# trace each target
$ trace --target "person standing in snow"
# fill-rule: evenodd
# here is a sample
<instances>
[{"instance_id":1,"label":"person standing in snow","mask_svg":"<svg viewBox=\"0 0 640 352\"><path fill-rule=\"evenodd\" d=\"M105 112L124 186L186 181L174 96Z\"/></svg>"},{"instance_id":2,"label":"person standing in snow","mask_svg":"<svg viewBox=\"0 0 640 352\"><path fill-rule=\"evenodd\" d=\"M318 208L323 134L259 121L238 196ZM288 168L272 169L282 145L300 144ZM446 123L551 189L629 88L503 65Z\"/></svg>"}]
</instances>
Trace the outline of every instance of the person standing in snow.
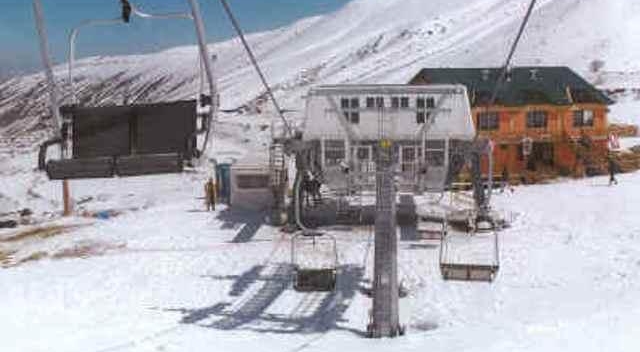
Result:
<instances>
[{"instance_id":1,"label":"person standing in snow","mask_svg":"<svg viewBox=\"0 0 640 352\"><path fill-rule=\"evenodd\" d=\"M610 187L613 183L617 185L618 183L617 179L615 178L615 174L617 170L617 165L612 155L610 155L608 159L608 169L610 177L609 183Z\"/></svg>"},{"instance_id":2,"label":"person standing in snow","mask_svg":"<svg viewBox=\"0 0 640 352\"><path fill-rule=\"evenodd\" d=\"M505 189L509 187L509 173L507 167L505 166L502 171L501 178L502 178L501 193L504 193Z\"/></svg>"},{"instance_id":3,"label":"person standing in snow","mask_svg":"<svg viewBox=\"0 0 640 352\"><path fill-rule=\"evenodd\" d=\"M208 181L206 183L204 189L205 187L205 201L207 209L207 211L210 211L215 210L216 196L216 189L215 184L213 180L214 179L210 177Z\"/></svg>"}]
</instances>

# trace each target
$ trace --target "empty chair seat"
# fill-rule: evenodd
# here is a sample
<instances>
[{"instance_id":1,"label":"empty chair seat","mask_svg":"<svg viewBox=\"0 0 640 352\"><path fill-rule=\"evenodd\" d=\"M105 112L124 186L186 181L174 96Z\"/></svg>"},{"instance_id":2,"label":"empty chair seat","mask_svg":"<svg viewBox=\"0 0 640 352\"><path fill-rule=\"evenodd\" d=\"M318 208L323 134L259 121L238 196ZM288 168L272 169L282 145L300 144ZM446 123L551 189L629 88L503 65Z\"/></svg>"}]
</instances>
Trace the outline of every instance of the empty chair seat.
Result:
<instances>
[{"instance_id":1,"label":"empty chair seat","mask_svg":"<svg viewBox=\"0 0 640 352\"><path fill-rule=\"evenodd\" d=\"M473 281L479 281L492 282L499 268L498 266L492 265L480 265L458 264L441 264L440 266L443 279L448 280Z\"/></svg>"},{"instance_id":2,"label":"empty chair seat","mask_svg":"<svg viewBox=\"0 0 640 352\"><path fill-rule=\"evenodd\" d=\"M183 172L183 160L180 154L174 153L170 153L168 154L152 154L142 155L122 156L117 158L115 167L117 176L133 176L159 174L178 173Z\"/></svg>"},{"instance_id":3,"label":"empty chair seat","mask_svg":"<svg viewBox=\"0 0 640 352\"><path fill-rule=\"evenodd\" d=\"M110 178L114 176L114 161L112 157L97 157L95 158L87 158L71 159L53 160L49 161L46 166L46 171L49 178L53 180L74 179L97 178Z\"/></svg>"},{"instance_id":4,"label":"empty chair seat","mask_svg":"<svg viewBox=\"0 0 640 352\"><path fill-rule=\"evenodd\" d=\"M336 271L333 269L297 269L294 285L294 290L302 292L311 292L334 291L336 284Z\"/></svg>"}]
</instances>

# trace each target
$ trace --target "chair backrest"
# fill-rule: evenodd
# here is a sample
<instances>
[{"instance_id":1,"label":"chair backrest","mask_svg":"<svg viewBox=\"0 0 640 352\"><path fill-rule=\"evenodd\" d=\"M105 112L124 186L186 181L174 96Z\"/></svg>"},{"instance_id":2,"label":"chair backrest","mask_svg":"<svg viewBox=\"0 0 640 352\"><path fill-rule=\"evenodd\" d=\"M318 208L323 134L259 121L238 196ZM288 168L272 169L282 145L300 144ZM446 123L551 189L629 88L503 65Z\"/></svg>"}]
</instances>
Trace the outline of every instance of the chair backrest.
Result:
<instances>
[{"instance_id":1,"label":"chair backrest","mask_svg":"<svg viewBox=\"0 0 640 352\"><path fill-rule=\"evenodd\" d=\"M65 116L70 116L72 120L73 152L73 159L80 159L102 157L118 157L122 156L177 153L187 160L196 155L196 137L197 121L196 100L166 103L160 103L140 105L97 107L88 107L66 106L61 109Z\"/></svg>"}]
</instances>

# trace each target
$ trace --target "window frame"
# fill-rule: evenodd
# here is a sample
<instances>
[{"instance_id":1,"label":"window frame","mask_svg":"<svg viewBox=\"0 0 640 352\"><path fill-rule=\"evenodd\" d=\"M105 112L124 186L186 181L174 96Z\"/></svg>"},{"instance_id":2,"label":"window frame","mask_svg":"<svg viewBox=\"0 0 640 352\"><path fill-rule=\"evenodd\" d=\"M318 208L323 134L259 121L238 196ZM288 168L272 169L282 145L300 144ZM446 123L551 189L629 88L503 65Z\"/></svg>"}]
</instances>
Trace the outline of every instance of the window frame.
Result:
<instances>
[{"instance_id":1,"label":"window frame","mask_svg":"<svg viewBox=\"0 0 640 352\"><path fill-rule=\"evenodd\" d=\"M545 110L531 110L527 111L526 120L526 129L544 129L548 128L549 113Z\"/></svg>"},{"instance_id":2,"label":"window frame","mask_svg":"<svg viewBox=\"0 0 640 352\"><path fill-rule=\"evenodd\" d=\"M498 131L500 128L500 117L497 111L488 111L483 112L479 112L476 117L477 117L477 127L479 131Z\"/></svg>"},{"instance_id":3,"label":"window frame","mask_svg":"<svg viewBox=\"0 0 640 352\"><path fill-rule=\"evenodd\" d=\"M340 105L342 112L342 116L348 121L352 124L360 124L360 97L342 97L340 101Z\"/></svg>"},{"instance_id":4,"label":"window frame","mask_svg":"<svg viewBox=\"0 0 640 352\"><path fill-rule=\"evenodd\" d=\"M342 161L346 160L346 142L341 139L334 139L330 140L324 140L324 161L325 165L332 166L339 165ZM335 157L328 157L331 156L339 156L334 158ZM330 155L333 153L335 153L334 155Z\"/></svg>"},{"instance_id":5,"label":"window frame","mask_svg":"<svg viewBox=\"0 0 640 352\"><path fill-rule=\"evenodd\" d=\"M573 110L573 128L587 128L594 127L595 117L595 112L590 109L582 109L578 110ZM587 120L585 117L587 112L590 114L590 119Z\"/></svg>"},{"instance_id":6,"label":"window frame","mask_svg":"<svg viewBox=\"0 0 640 352\"><path fill-rule=\"evenodd\" d=\"M416 106L416 124L425 124L430 116L429 110L435 108L435 98L423 96L420 96L415 98Z\"/></svg>"},{"instance_id":7,"label":"window frame","mask_svg":"<svg viewBox=\"0 0 640 352\"><path fill-rule=\"evenodd\" d=\"M392 96L394 97L391 97L391 108L395 109L399 109L400 107L400 98L396 96Z\"/></svg>"}]
</instances>

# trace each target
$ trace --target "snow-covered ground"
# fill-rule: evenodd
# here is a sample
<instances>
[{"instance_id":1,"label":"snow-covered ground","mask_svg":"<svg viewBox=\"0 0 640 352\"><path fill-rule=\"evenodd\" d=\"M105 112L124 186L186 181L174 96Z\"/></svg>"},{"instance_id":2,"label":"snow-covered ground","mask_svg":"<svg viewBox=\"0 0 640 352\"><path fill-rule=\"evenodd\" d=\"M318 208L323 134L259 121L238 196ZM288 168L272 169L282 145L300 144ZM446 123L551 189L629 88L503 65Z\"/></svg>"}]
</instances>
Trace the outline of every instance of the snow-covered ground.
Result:
<instances>
[{"instance_id":1,"label":"snow-covered ground","mask_svg":"<svg viewBox=\"0 0 640 352\"><path fill-rule=\"evenodd\" d=\"M206 173L72 182L73 196L88 210L120 210L123 214L105 220L78 218L45 220L35 228L59 225L62 230L45 237L14 238L17 230L0 231L0 252L16 252L9 264L39 253L40 258L0 270L2 351L325 351L329 350L548 351L637 351L640 347L640 302L640 221L637 216L640 173L621 175L619 186L609 187L605 177L524 187L494 197L495 208L513 216L513 226L501 233L501 270L494 284L444 282L438 273L438 243L418 240L400 232L399 272L409 295L401 300L403 321L408 335L394 340L363 339L371 300L360 291L370 283L373 258L370 227L330 230L338 238L340 271L337 293L297 293L291 288L290 236L262 223L262 215L232 212L223 207L212 213L202 211L201 189ZM59 209L59 183L38 180L32 190L40 195L37 212ZM16 178L2 174L3 191L7 194ZM243 151L229 140L221 145Z\"/></svg>"},{"instance_id":2,"label":"snow-covered ground","mask_svg":"<svg viewBox=\"0 0 640 352\"><path fill-rule=\"evenodd\" d=\"M373 257L370 228L331 229L339 244L340 276L336 293L297 293L291 289L290 236L262 223L263 215L228 211L203 212L202 185L210 172L205 166L181 175L71 182L78 213L108 212L111 218L60 218L60 184L35 171L37 142L50 133L39 126L46 106L41 74L0 83L0 218L25 207L33 210L36 224L0 232L0 280L0 350L5 351L387 351L640 351L640 222L635 211L640 205L640 173L620 175L620 185L608 188L606 178L563 180L547 185L521 187L494 197L494 206L514 220L512 227L500 233L501 270L494 284L443 282L438 272L438 242L416 240L408 229L400 229L400 277L410 294L400 302L407 335L390 341L363 339L371 300L360 291L370 283ZM404 83L422 67L500 65L527 4L519 0L430 1L416 0L355 0L334 14L307 19L278 30L250 35L250 40L283 107L303 111L302 96L315 84L355 82ZM638 88L638 2L622 0L541 0L514 61L515 65L542 64L570 66L604 89ZM78 62L77 86L97 104L120 101L125 94L141 101L169 100L193 97L198 88L196 47L181 47L150 55L87 58ZM269 112L261 116L224 114L217 125L211 156L220 160L267 152ZM256 99L263 92L237 40L211 45L216 54L223 108L235 108ZM612 107L612 120L638 123L639 104L630 92ZM595 58L605 61L605 74L591 74L587 67ZM59 66L55 73L64 83L65 67ZM626 148L636 143L637 139L622 140Z\"/></svg>"}]
</instances>

